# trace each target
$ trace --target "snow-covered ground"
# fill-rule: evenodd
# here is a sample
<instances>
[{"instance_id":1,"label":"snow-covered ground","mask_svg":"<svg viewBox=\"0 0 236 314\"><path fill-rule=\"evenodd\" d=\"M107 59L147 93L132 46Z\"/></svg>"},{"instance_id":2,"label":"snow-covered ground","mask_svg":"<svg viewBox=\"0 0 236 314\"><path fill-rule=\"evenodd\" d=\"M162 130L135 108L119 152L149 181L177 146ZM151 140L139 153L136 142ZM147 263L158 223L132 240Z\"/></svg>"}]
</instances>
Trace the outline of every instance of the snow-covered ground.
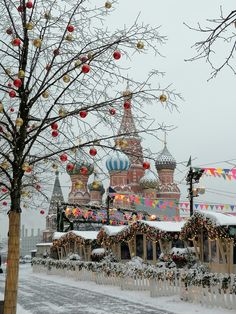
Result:
<instances>
[{"instance_id":1,"label":"snow-covered ground","mask_svg":"<svg viewBox=\"0 0 236 314\"><path fill-rule=\"evenodd\" d=\"M32 273L31 265L21 265L20 271L19 292L18 300L19 304L17 314L55 314L59 313L68 314L125 314L131 312L134 314L166 314L170 313L181 314L192 314L196 313L207 314L233 314L234 311L223 309L213 309L205 308L200 305L187 303L180 300L178 296L151 298L148 292L130 291L122 291L119 287L98 285L93 282L74 281L73 279L39 273L39 274ZM3 299L4 285L4 276L0 274L0 299Z\"/></svg>"}]
</instances>

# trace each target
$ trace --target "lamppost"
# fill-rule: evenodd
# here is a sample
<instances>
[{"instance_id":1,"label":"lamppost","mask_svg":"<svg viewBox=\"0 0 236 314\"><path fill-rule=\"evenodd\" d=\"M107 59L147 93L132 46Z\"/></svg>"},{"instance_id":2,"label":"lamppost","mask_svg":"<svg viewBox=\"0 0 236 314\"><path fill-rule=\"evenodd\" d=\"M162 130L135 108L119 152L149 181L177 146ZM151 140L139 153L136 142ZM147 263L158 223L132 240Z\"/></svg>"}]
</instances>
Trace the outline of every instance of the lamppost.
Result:
<instances>
[{"instance_id":1,"label":"lamppost","mask_svg":"<svg viewBox=\"0 0 236 314\"><path fill-rule=\"evenodd\" d=\"M203 188L197 187L199 188L194 188L194 184L197 183L199 183L199 181L201 177L204 172L204 169L200 169L194 170L191 165L191 156L187 165L188 166L190 166L189 171L186 178L186 181L189 186L189 190L188 188L189 193L188 198L189 196L190 206L190 216L194 215L193 214L193 198L199 196L199 194L203 194L205 193L205 189Z\"/></svg>"}]
</instances>

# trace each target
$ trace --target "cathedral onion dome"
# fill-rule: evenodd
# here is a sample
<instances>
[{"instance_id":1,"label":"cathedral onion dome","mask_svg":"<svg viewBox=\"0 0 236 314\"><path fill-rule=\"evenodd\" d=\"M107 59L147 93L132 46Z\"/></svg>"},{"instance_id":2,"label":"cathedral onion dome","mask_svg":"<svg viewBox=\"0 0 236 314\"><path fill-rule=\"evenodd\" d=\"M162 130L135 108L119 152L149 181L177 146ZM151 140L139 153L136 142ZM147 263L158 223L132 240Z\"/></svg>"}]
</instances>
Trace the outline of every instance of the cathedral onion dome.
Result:
<instances>
[{"instance_id":1,"label":"cathedral onion dome","mask_svg":"<svg viewBox=\"0 0 236 314\"><path fill-rule=\"evenodd\" d=\"M124 153L120 151L114 151L106 161L106 166L108 171L126 171L129 169L130 165L130 161L127 155Z\"/></svg>"},{"instance_id":2,"label":"cathedral onion dome","mask_svg":"<svg viewBox=\"0 0 236 314\"><path fill-rule=\"evenodd\" d=\"M157 177L150 169L146 169L145 172L144 176L141 178L139 182L141 187L144 189L157 189L159 184Z\"/></svg>"},{"instance_id":3,"label":"cathedral onion dome","mask_svg":"<svg viewBox=\"0 0 236 314\"><path fill-rule=\"evenodd\" d=\"M101 193L102 194L104 194L105 190L102 182L97 180L94 180L93 182L88 185L88 188L90 192L93 191L97 191Z\"/></svg>"},{"instance_id":4,"label":"cathedral onion dome","mask_svg":"<svg viewBox=\"0 0 236 314\"><path fill-rule=\"evenodd\" d=\"M81 161L72 162L71 164L75 167L72 170L68 170L67 168L67 173L70 175L91 175L93 173L94 169L94 168L93 164L89 163L90 162L83 160L79 160ZM87 172L86 170L87 168Z\"/></svg>"},{"instance_id":5,"label":"cathedral onion dome","mask_svg":"<svg viewBox=\"0 0 236 314\"><path fill-rule=\"evenodd\" d=\"M165 145L163 150L162 151L158 156L156 161L155 164L157 170L168 169L174 170L176 167L176 162L174 158L170 153Z\"/></svg>"}]
</instances>

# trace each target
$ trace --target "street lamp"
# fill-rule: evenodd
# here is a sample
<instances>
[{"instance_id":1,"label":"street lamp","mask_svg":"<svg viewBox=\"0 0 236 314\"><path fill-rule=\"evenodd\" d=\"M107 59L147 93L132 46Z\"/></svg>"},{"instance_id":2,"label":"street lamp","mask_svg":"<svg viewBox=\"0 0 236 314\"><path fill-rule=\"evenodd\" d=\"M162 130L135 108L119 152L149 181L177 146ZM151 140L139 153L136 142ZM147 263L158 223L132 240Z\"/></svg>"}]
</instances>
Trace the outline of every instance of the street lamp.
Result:
<instances>
[{"instance_id":1,"label":"street lamp","mask_svg":"<svg viewBox=\"0 0 236 314\"><path fill-rule=\"evenodd\" d=\"M199 181L204 172L204 169L200 169L194 170L193 169L191 165L191 156L190 158L187 166L190 166L190 168L186 178L186 181L189 186L189 190L188 188L189 193L188 198L189 196L190 204L190 216L194 215L193 214L193 198L199 196L199 194L203 194L205 193L205 189L203 188L194 188L193 184L198 183L199 183Z\"/></svg>"}]
</instances>

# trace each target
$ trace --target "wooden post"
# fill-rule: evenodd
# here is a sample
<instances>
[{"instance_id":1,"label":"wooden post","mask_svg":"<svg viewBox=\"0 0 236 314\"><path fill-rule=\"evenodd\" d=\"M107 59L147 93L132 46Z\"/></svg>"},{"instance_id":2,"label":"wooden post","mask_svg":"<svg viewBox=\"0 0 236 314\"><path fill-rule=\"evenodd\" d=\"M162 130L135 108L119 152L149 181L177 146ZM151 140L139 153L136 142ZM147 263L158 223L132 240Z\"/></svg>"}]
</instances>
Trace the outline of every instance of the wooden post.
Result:
<instances>
[{"instance_id":1,"label":"wooden post","mask_svg":"<svg viewBox=\"0 0 236 314\"><path fill-rule=\"evenodd\" d=\"M4 310L4 314L16 314L17 299L18 279L19 268L20 246L20 212L10 211L9 216L9 232L8 245L7 266L7 270L5 290Z\"/></svg>"}]
</instances>

